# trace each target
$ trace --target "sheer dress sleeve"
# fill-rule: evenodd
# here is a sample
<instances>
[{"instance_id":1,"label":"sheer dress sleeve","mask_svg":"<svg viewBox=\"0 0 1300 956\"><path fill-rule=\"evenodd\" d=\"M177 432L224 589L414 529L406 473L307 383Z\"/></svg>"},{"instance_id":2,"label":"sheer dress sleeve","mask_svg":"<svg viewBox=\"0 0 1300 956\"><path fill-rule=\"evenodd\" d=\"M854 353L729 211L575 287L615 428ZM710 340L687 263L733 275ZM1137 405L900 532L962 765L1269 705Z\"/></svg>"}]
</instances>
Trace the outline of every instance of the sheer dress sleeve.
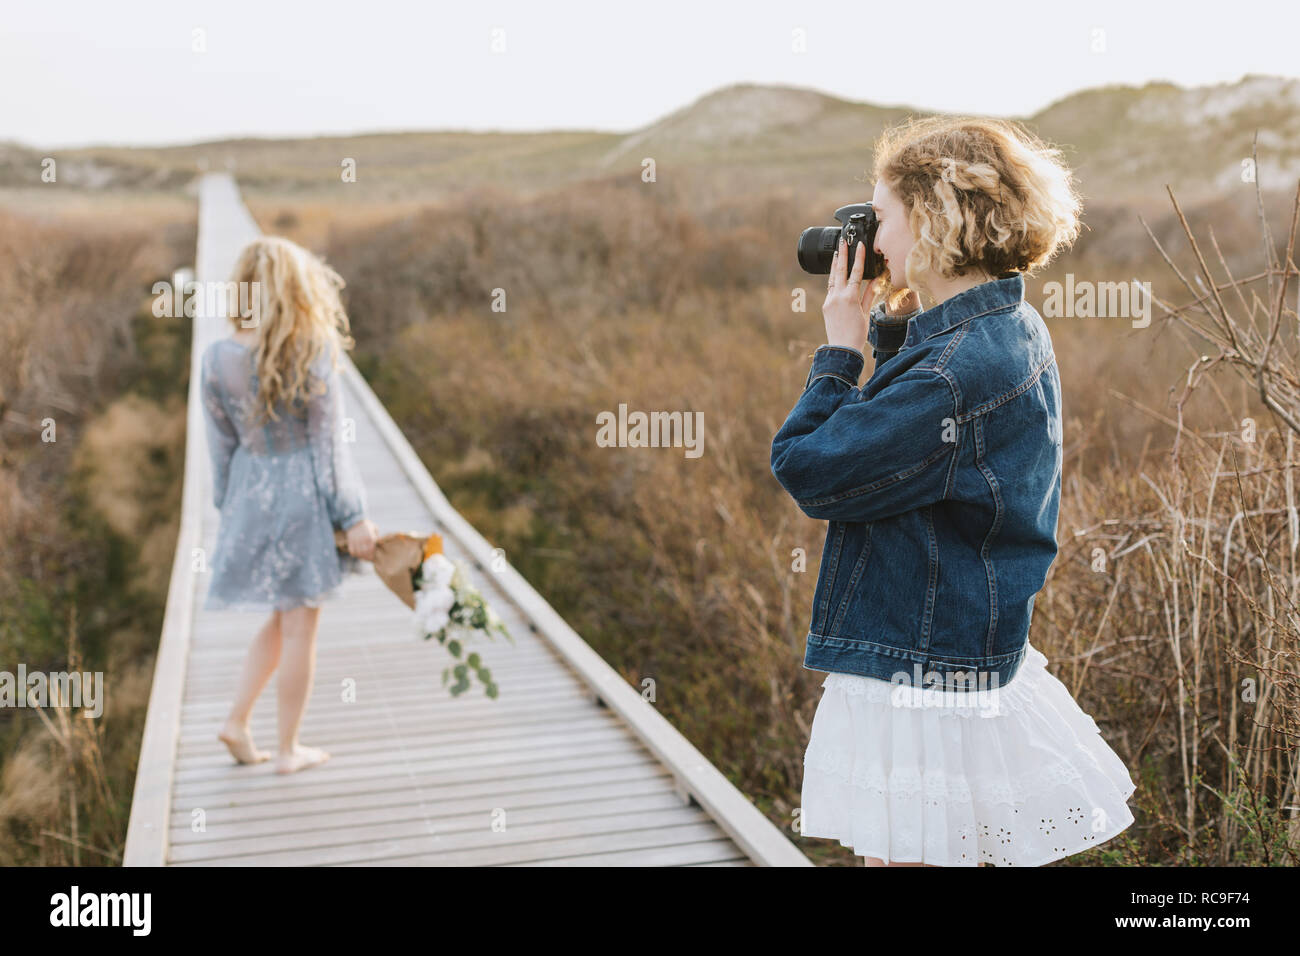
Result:
<instances>
[{"instance_id":1,"label":"sheer dress sleeve","mask_svg":"<svg viewBox=\"0 0 1300 956\"><path fill-rule=\"evenodd\" d=\"M201 391L212 470L213 504L221 510L227 489L231 458L239 442L238 433L227 413L223 399L220 379L214 367L214 352L210 349L205 352L201 365Z\"/></svg>"},{"instance_id":2,"label":"sheer dress sleeve","mask_svg":"<svg viewBox=\"0 0 1300 956\"><path fill-rule=\"evenodd\" d=\"M311 395L307 402L307 440L311 451L317 483L326 500L332 525L345 530L364 518L367 507L366 495L353 459L350 443L343 434L344 420L341 378L327 360L317 365L317 379L325 383L326 389L323 393Z\"/></svg>"}]
</instances>

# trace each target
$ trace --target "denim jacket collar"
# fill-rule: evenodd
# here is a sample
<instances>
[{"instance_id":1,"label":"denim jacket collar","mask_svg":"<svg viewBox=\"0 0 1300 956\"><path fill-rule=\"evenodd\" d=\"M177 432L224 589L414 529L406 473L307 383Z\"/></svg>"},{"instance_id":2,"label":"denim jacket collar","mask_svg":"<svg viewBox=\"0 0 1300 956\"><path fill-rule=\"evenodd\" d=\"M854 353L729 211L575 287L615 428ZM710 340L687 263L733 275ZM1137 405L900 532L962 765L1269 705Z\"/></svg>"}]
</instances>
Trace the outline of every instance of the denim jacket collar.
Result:
<instances>
[{"instance_id":1,"label":"denim jacket collar","mask_svg":"<svg viewBox=\"0 0 1300 956\"><path fill-rule=\"evenodd\" d=\"M910 347L963 321L1016 304L1024 299L1024 278L1020 272L1007 272L995 280L972 287L927 310L896 317L887 316L881 306L873 309L870 318L867 339L873 348L891 354L902 348Z\"/></svg>"},{"instance_id":2,"label":"denim jacket collar","mask_svg":"<svg viewBox=\"0 0 1300 956\"><path fill-rule=\"evenodd\" d=\"M960 323L1016 304L1024 299L1024 278L1020 272L1007 272L998 278L967 289L910 319L903 347L908 348L934 335L945 331Z\"/></svg>"}]
</instances>

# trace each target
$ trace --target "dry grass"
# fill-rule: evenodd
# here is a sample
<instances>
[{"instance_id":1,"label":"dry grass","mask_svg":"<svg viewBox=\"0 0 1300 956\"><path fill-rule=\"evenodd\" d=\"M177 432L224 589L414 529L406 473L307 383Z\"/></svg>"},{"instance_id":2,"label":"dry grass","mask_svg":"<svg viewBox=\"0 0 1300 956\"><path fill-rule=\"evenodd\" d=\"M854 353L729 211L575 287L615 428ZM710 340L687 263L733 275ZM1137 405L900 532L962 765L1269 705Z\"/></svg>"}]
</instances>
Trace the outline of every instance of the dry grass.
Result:
<instances>
[{"instance_id":1,"label":"dry grass","mask_svg":"<svg viewBox=\"0 0 1300 956\"><path fill-rule=\"evenodd\" d=\"M0 710L0 864L111 865L120 861L178 517L189 328L173 319L154 319L148 312L150 286L193 254L193 222L172 221L165 211L142 205L125 227L119 210L81 201L56 202L54 192L39 219L12 209L0 211L0 497L0 537L11 544L0 561L0 660L6 670L103 673L103 714L93 721L63 706Z\"/></svg>"}]
</instances>

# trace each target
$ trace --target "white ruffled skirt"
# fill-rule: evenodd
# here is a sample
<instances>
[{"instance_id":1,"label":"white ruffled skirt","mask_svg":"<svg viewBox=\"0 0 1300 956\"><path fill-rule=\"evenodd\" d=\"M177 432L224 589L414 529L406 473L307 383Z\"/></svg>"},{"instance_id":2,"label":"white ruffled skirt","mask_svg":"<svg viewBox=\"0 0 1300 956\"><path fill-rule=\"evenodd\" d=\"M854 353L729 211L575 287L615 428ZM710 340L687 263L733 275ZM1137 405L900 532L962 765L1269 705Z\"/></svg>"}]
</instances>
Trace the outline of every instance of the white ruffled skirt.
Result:
<instances>
[{"instance_id":1,"label":"white ruffled skirt","mask_svg":"<svg viewBox=\"0 0 1300 956\"><path fill-rule=\"evenodd\" d=\"M1008 684L989 691L922 692L856 674L832 673L825 678L804 760L801 830L803 836L836 839L857 854L887 861L956 866L1039 866L1107 842L1134 822L1126 801L1136 788L1125 766L1103 739L1094 720L1081 710L1065 686L1046 670L1047 658L1030 644L1021 667Z\"/></svg>"}]
</instances>

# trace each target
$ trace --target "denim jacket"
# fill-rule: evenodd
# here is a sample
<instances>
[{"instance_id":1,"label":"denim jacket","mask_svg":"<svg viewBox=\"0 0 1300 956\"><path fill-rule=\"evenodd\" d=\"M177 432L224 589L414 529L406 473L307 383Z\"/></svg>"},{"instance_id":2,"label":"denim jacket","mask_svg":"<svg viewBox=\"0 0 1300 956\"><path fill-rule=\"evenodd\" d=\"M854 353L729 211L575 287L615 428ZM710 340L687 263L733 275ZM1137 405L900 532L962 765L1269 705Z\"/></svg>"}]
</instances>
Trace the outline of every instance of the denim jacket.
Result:
<instances>
[{"instance_id":1,"label":"denim jacket","mask_svg":"<svg viewBox=\"0 0 1300 956\"><path fill-rule=\"evenodd\" d=\"M932 308L892 320L873 309L867 335L878 363L865 386L857 386L866 358L855 349L826 345L816 350L803 392L771 444L772 473L806 514L829 522L814 596L804 664L807 669L858 674L906 684L960 690L1000 686L1011 681L1025 654L1033 604L1055 555L1062 461L1061 385L1050 336L1038 311L1024 299L1024 276L1013 271L957 294Z\"/></svg>"}]
</instances>

